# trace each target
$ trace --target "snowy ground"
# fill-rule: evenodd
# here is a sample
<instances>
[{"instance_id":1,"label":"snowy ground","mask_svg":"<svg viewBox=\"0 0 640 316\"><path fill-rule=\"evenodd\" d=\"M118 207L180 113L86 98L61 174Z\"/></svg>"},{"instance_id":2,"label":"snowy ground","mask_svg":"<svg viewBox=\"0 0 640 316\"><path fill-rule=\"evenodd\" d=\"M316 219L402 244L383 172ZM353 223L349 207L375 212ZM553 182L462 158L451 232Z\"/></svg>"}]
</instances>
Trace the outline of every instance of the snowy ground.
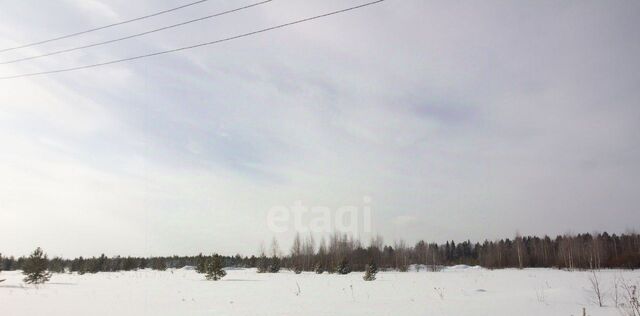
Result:
<instances>
[{"instance_id":1,"label":"snowy ground","mask_svg":"<svg viewBox=\"0 0 640 316\"><path fill-rule=\"evenodd\" d=\"M77 275L73 274L55 274L49 283L38 288L23 285L21 272L1 272L0 279L7 279L0 284L0 303L3 315L247 315L472 315L582 315L582 308L586 307L588 315L621 315L614 307L599 308L589 300L589 272L568 272L548 269L502 270L489 271L484 269L459 267L440 272L380 272L376 281L366 282L362 280L362 273L339 275L304 273L296 275L287 271L277 274L258 274L253 270L230 270L221 282L206 281L192 270L144 271ZM600 271L602 288L611 295L614 276L620 276L640 282L640 271ZM612 299L607 296L606 305L613 305Z\"/></svg>"}]
</instances>

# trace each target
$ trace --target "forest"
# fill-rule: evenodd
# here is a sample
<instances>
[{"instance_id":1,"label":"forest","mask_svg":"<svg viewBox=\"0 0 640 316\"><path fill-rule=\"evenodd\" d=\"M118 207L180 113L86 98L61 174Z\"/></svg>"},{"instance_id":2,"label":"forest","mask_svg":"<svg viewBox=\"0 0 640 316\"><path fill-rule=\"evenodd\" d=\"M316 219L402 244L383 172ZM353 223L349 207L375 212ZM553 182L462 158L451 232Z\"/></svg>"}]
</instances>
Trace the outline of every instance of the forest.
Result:
<instances>
[{"instance_id":1,"label":"forest","mask_svg":"<svg viewBox=\"0 0 640 316\"><path fill-rule=\"evenodd\" d=\"M383 270L407 271L411 265L438 272L443 266L463 264L480 266L491 269L539 267L563 269L591 269L612 268L635 269L640 268L640 233L610 234L605 232L596 234L563 235L555 237L518 236L514 238L472 243L468 241L459 242L448 241L443 244L429 243L421 240L411 247L402 240L386 245L380 237L373 238L366 246L359 240L345 234L335 233L328 238L317 241L311 236L306 237L296 236L290 249L285 255L279 247L277 240L273 239L267 252L262 246L259 255L245 256L219 256L223 267L257 268L257 272L278 272L282 267L297 272L306 271L347 273L353 271L364 271L367 265L373 263ZM107 256L103 254L97 257L68 259L58 257L46 258L48 270L54 273L75 272L80 274L103 272L126 271L149 268L156 270L192 266L199 270L214 254L199 254L194 256L140 257ZM0 257L0 268L5 271L22 270L27 257Z\"/></svg>"}]
</instances>

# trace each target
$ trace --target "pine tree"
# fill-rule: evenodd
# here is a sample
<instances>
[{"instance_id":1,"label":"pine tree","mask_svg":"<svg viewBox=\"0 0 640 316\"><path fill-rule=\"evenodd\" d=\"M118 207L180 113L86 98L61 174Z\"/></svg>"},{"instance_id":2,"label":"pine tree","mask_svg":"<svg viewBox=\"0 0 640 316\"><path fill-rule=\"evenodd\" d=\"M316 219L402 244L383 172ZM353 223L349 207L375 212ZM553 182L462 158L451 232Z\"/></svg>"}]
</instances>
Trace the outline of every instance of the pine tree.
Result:
<instances>
[{"instance_id":1,"label":"pine tree","mask_svg":"<svg viewBox=\"0 0 640 316\"><path fill-rule=\"evenodd\" d=\"M219 255L215 254L207 261L205 269L207 271L205 276L207 280L212 280L216 281L221 279L226 275L226 271L223 270L221 260Z\"/></svg>"},{"instance_id":2,"label":"pine tree","mask_svg":"<svg viewBox=\"0 0 640 316\"><path fill-rule=\"evenodd\" d=\"M351 268L349 263L346 257L344 257L339 263L337 267L336 268L336 272L340 274L347 274L351 272Z\"/></svg>"},{"instance_id":3,"label":"pine tree","mask_svg":"<svg viewBox=\"0 0 640 316\"><path fill-rule=\"evenodd\" d=\"M275 237L272 239L271 246L271 251L272 257L271 257L269 266L268 271L270 273L278 273L281 267L281 264L280 259L278 256L280 252L279 249L278 243L276 238Z\"/></svg>"},{"instance_id":4,"label":"pine tree","mask_svg":"<svg viewBox=\"0 0 640 316\"><path fill-rule=\"evenodd\" d=\"M165 262L164 258L152 258L152 264L151 268L154 270L165 271L167 268L166 262Z\"/></svg>"},{"instance_id":5,"label":"pine tree","mask_svg":"<svg viewBox=\"0 0 640 316\"><path fill-rule=\"evenodd\" d=\"M372 281L376 279L376 275L378 271L378 268L376 264L372 260L365 268L365 273L363 277L364 280L367 281Z\"/></svg>"},{"instance_id":6,"label":"pine tree","mask_svg":"<svg viewBox=\"0 0 640 316\"><path fill-rule=\"evenodd\" d=\"M87 269L85 259L84 261L83 257L80 257L72 263L72 271L77 271L78 274L81 275L85 274Z\"/></svg>"},{"instance_id":7,"label":"pine tree","mask_svg":"<svg viewBox=\"0 0 640 316\"><path fill-rule=\"evenodd\" d=\"M271 273L278 273L280 269L280 260L277 256L273 256L270 261L270 264L268 268L268 272Z\"/></svg>"},{"instance_id":8,"label":"pine tree","mask_svg":"<svg viewBox=\"0 0 640 316\"><path fill-rule=\"evenodd\" d=\"M258 259L257 262L257 272L260 273L264 273L268 272L269 268L269 261L265 255L261 255Z\"/></svg>"},{"instance_id":9,"label":"pine tree","mask_svg":"<svg viewBox=\"0 0 640 316\"><path fill-rule=\"evenodd\" d=\"M39 246L25 261L23 265L23 273L26 277L23 279L26 283L31 284L40 284L49 281L51 276L51 272L47 271L47 256Z\"/></svg>"},{"instance_id":10,"label":"pine tree","mask_svg":"<svg viewBox=\"0 0 640 316\"><path fill-rule=\"evenodd\" d=\"M207 260L206 260L202 254L201 252L197 257L196 260L196 266L195 268L197 273L205 273Z\"/></svg>"},{"instance_id":11,"label":"pine tree","mask_svg":"<svg viewBox=\"0 0 640 316\"><path fill-rule=\"evenodd\" d=\"M49 260L48 265L48 270L53 273L65 273L66 271L65 263L63 259L59 257L54 257L53 259Z\"/></svg>"}]
</instances>

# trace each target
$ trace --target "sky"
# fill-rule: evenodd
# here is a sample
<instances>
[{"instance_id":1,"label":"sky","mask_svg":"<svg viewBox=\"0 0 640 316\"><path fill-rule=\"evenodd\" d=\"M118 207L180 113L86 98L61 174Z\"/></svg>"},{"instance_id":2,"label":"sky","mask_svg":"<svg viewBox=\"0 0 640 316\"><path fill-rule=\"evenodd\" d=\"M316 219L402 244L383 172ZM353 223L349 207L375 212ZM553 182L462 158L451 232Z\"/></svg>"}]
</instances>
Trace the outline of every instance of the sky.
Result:
<instances>
[{"instance_id":1,"label":"sky","mask_svg":"<svg viewBox=\"0 0 640 316\"><path fill-rule=\"evenodd\" d=\"M270 225L274 208L301 205L326 208L333 221L343 206L355 206L359 222L368 209L372 220L358 236L381 235L388 244L401 239L408 241L482 240L527 235L559 234L604 231L620 233L638 228L640 220L640 45L640 3L636 1L456 1L388 0L374 6L212 46L81 71L0 81L0 253L24 256L38 245L54 256L198 254L204 252L253 254L275 236L285 252L297 228L305 229L317 216L306 212L300 226L290 216L288 228L276 231ZM118 43L0 67L0 76L89 64L215 40L363 3L359 1L276 0L244 11ZM187 0L51 0L2 1L0 13L0 49L121 21L184 4ZM111 39L254 3L249 1L211 0L176 12L64 40L0 54L0 61Z\"/></svg>"}]
</instances>

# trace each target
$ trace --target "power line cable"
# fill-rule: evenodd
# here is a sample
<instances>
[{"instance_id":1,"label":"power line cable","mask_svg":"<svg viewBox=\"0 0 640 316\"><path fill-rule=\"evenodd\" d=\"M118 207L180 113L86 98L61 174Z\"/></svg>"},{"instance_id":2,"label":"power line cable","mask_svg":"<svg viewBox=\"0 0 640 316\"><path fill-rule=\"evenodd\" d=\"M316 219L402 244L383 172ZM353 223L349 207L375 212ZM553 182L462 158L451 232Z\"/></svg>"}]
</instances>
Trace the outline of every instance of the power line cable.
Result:
<instances>
[{"instance_id":1,"label":"power line cable","mask_svg":"<svg viewBox=\"0 0 640 316\"><path fill-rule=\"evenodd\" d=\"M39 41L3 49L0 49L0 53L43 44L77 36L80 35L121 25L133 22L138 21L157 16L175 11L189 7L208 1L209 0L201 0L189 3L176 7L151 14L127 20L98 27L86 30L65 35L57 37Z\"/></svg>"},{"instance_id":2,"label":"power line cable","mask_svg":"<svg viewBox=\"0 0 640 316\"><path fill-rule=\"evenodd\" d=\"M169 29L178 27L197 22L236 12L271 2L271 0L264 1L214 14L199 18L190 20L176 24L155 29L119 38L111 40L90 44L66 49L51 52L39 55L30 56L7 61L0 62L0 65L10 64L30 60L51 56L70 52L113 43L154 33Z\"/></svg>"},{"instance_id":3,"label":"power line cable","mask_svg":"<svg viewBox=\"0 0 640 316\"><path fill-rule=\"evenodd\" d=\"M0 77L0 80L4 80L11 79L66 72L98 67L108 65L151 57L171 53L192 49L200 47L212 45L254 35L281 28L310 21L350 11L358 9L380 3L386 0L378 0L363 4L319 15L274 26L238 35L217 40L179 48L126 58L113 60L105 62L74 67L38 72L28 73L16 75Z\"/></svg>"}]
</instances>

